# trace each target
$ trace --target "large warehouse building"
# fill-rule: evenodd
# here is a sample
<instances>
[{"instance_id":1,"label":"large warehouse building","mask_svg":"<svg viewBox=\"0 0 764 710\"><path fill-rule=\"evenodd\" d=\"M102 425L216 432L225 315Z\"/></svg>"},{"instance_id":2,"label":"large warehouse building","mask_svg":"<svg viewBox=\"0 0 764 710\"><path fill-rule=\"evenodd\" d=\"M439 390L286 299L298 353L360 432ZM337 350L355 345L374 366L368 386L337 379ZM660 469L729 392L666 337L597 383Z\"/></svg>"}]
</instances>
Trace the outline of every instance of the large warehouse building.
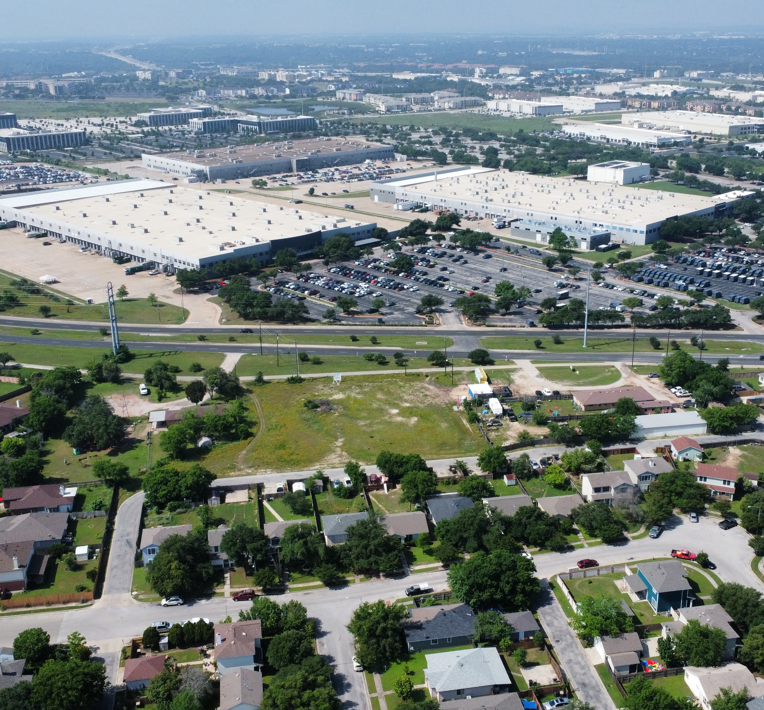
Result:
<instances>
[{"instance_id":1,"label":"large warehouse building","mask_svg":"<svg viewBox=\"0 0 764 710\"><path fill-rule=\"evenodd\" d=\"M255 116L232 116L190 119L189 126L192 131L203 134L220 133L241 133L262 135L273 134L316 131L318 125L316 119L311 116Z\"/></svg>"},{"instance_id":2,"label":"large warehouse building","mask_svg":"<svg viewBox=\"0 0 764 710\"><path fill-rule=\"evenodd\" d=\"M656 148L674 145L689 145L692 141L691 136L681 133L641 128L637 128L630 126L595 123L564 124L563 131L571 137L589 140L626 145L633 145L648 148Z\"/></svg>"},{"instance_id":3,"label":"large warehouse building","mask_svg":"<svg viewBox=\"0 0 764 710\"><path fill-rule=\"evenodd\" d=\"M590 182L603 182L616 183L620 185L625 185L642 182L650 179L650 165L646 163L632 162L614 160L588 166L587 173L587 180Z\"/></svg>"},{"instance_id":4,"label":"large warehouse building","mask_svg":"<svg viewBox=\"0 0 764 710\"><path fill-rule=\"evenodd\" d=\"M734 136L764 133L764 118L677 110L675 111L647 112L626 113L622 115L622 124L643 128L652 128L724 136Z\"/></svg>"},{"instance_id":5,"label":"large warehouse building","mask_svg":"<svg viewBox=\"0 0 764 710\"><path fill-rule=\"evenodd\" d=\"M344 233L356 241L371 238L376 225L299 209L242 199L213 192L203 192L153 180L130 180L67 189L43 191L0 199L0 220L30 230L46 232L49 236L96 251L107 257L128 257L136 263L151 262L171 273L178 269L196 269L237 257L253 257L266 264L278 250L292 248L301 254L308 253L331 236Z\"/></svg>"},{"instance_id":6,"label":"large warehouse building","mask_svg":"<svg viewBox=\"0 0 764 710\"><path fill-rule=\"evenodd\" d=\"M180 108L157 108L143 113L139 113L137 117L138 119L146 122L149 127L157 127L188 124L190 120L210 116L212 113L212 106L196 106L198 107Z\"/></svg>"},{"instance_id":7,"label":"large warehouse building","mask_svg":"<svg viewBox=\"0 0 764 710\"><path fill-rule=\"evenodd\" d=\"M248 178L279 173L302 172L346 165L360 164L367 160L395 160L393 147L359 140L328 138L316 139L290 141L175 153L154 155L143 154L142 159L144 167L178 176L193 177L209 181Z\"/></svg>"},{"instance_id":8,"label":"large warehouse building","mask_svg":"<svg viewBox=\"0 0 764 710\"><path fill-rule=\"evenodd\" d=\"M754 193L740 191L705 197L627 187L608 183L585 183L569 178L552 178L511 171L473 168L436 172L381 181L371 185L370 194L374 201L392 203L414 203L466 215L511 221L512 233L522 225L525 233L532 236L534 224L546 227L551 224L561 228L570 235L610 233L613 241L639 245L649 244L660 239L659 230L664 221L685 215L716 217L728 216L735 201ZM546 242L546 230L538 229L535 235L537 242ZM581 248L593 248L590 241Z\"/></svg>"},{"instance_id":9,"label":"large warehouse building","mask_svg":"<svg viewBox=\"0 0 764 710\"><path fill-rule=\"evenodd\" d=\"M486 102L486 107L491 110L522 115L538 116L561 115L564 111L562 103L551 99L547 99L539 101L515 99L508 99L504 100L494 100Z\"/></svg>"}]
</instances>

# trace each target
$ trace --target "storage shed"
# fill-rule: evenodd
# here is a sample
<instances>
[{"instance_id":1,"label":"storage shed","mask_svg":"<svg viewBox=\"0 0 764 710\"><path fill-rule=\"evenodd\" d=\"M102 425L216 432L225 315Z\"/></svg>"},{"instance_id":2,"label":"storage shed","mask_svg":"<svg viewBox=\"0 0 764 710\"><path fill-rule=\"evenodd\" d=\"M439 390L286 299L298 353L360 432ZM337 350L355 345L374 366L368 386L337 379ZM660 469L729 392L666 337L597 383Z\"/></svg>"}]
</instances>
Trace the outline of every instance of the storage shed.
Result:
<instances>
[{"instance_id":1,"label":"storage shed","mask_svg":"<svg viewBox=\"0 0 764 710\"><path fill-rule=\"evenodd\" d=\"M701 435L705 435L707 431L707 425L697 411L688 411L663 414L654 414L635 417L636 430L632 437L638 439L687 437Z\"/></svg>"},{"instance_id":2,"label":"storage shed","mask_svg":"<svg viewBox=\"0 0 764 710\"><path fill-rule=\"evenodd\" d=\"M502 416L503 412L503 408L500 402L497 398L490 398L488 401L488 405L492 413L497 417Z\"/></svg>"},{"instance_id":3,"label":"storage shed","mask_svg":"<svg viewBox=\"0 0 764 710\"><path fill-rule=\"evenodd\" d=\"M493 391L490 385L483 383L481 384L472 384L468 385L468 392L471 399L476 400L482 400L490 398L493 396Z\"/></svg>"}]
</instances>

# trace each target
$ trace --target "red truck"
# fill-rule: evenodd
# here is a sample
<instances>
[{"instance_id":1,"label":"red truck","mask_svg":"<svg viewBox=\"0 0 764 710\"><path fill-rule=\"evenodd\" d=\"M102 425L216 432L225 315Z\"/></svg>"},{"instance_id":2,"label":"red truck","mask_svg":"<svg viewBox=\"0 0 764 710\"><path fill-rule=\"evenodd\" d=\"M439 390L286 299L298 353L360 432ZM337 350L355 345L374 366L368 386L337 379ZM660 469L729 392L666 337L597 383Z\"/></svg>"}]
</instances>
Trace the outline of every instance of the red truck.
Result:
<instances>
[{"instance_id":1,"label":"red truck","mask_svg":"<svg viewBox=\"0 0 764 710\"><path fill-rule=\"evenodd\" d=\"M687 550L671 550L671 557L674 558L688 560L696 560L696 554L692 553Z\"/></svg>"}]
</instances>

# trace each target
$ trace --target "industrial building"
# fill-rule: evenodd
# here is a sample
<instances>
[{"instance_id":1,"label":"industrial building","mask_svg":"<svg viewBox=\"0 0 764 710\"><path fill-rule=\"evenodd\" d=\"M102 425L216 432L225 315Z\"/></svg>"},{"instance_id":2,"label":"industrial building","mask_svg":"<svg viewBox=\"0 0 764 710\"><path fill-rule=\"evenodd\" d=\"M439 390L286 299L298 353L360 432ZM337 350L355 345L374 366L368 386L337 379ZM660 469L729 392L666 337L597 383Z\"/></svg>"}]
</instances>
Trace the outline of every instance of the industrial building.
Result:
<instances>
[{"instance_id":1,"label":"industrial building","mask_svg":"<svg viewBox=\"0 0 764 710\"><path fill-rule=\"evenodd\" d=\"M648 148L656 148L675 145L689 145L691 141L691 136L681 133L619 125L613 125L597 123L564 124L563 132L574 138L626 145L633 145Z\"/></svg>"},{"instance_id":2,"label":"industrial building","mask_svg":"<svg viewBox=\"0 0 764 710\"><path fill-rule=\"evenodd\" d=\"M632 162L614 160L598 164L588 166L587 173L587 180L590 182L601 182L616 183L620 185L626 185L649 180L650 176L650 165L646 163Z\"/></svg>"},{"instance_id":3,"label":"industrial building","mask_svg":"<svg viewBox=\"0 0 764 710\"><path fill-rule=\"evenodd\" d=\"M313 131L317 129L318 125L316 119L310 116L282 116L270 117L254 115L250 116L234 116L203 118L194 118L189 121L189 126L192 131L205 134L216 133L237 133L261 135Z\"/></svg>"},{"instance_id":4,"label":"industrial building","mask_svg":"<svg viewBox=\"0 0 764 710\"><path fill-rule=\"evenodd\" d=\"M0 129L6 129L19 127L18 126L16 114L12 113L0 113Z\"/></svg>"},{"instance_id":5,"label":"industrial building","mask_svg":"<svg viewBox=\"0 0 764 710\"><path fill-rule=\"evenodd\" d=\"M32 151L57 149L81 146L87 142L86 130L48 131L33 131L16 127L14 128L0 128L0 152L9 153L25 151Z\"/></svg>"},{"instance_id":6,"label":"industrial building","mask_svg":"<svg viewBox=\"0 0 764 710\"><path fill-rule=\"evenodd\" d=\"M728 137L764 133L764 118L734 115L705 113L676 110L672 111L630 113L622 115L622 125L643 128L649 128L715 135Z\"/></svg>"},{"instance_id":7,"label":"industrial building","mask_svg":"<svg viewBox=\"0 0 764 710\"><path fill-rule=\"evenodd\" d=\"M336 138L311 139L203 150L153 155L143 154L142 159L143 167L179 176L192 177L209 181L248 178L279 173L301 172L345 165L359 164L367 160L394 160L393 146Z\"/></svg>"},{"instance_id":8,"label":"industrial building","mask_svg":"<svg viewBox=\"0 0 764 710\"><path fill-rule=\"evenodd\" d=\"M491 110L523 115L536 116L560 115L564 112L563 105L560 101L554 101L551 99L546 99L538 101L515 99L507 99L503 100L495 100L486 102L486 107Z\"/></svg>"},{"instance_id":9,"label":"industrial building","mask_svg":"<svg viewBox=\"0 0 764 710\"><path fill-rule=\"evenodd\" d=\"M191 119L207 117L212 114L212 106L196 106L198 107L178 108L156 108L149 111L137 114L137 119L146 122L149 127L159 127L188 124Z\"/></svg>"},{"instance_id":10,"label":"industrial building","mask_svg":"<svg viewBox=\"0 0 764 710\"><path fill-rule=\"evenodd\" d=\"M621 103L619 99L605 99L597 97L581 96L548 96L543 98L544 101L555 103L557 102L561 103L565 113L582 114L587 113L617 111L621 110Z\"/></svg>"},{"instance_id":11,"label":"industrial building","mask_svg":"<svg viewBox=\"0 0 764 710\"><path fill-rule=\"evenodd\" d=\"M126 257L140 264L152 263L170 273L178 269L196 269L237 257L252 257L269 264L275 252L291 247L301 254L308 253L331 236L344 233L356 241L370 238L377 224L324 215L304 209L289 208L212 192L202 192L158 181L146 180L129 180L67 189L43 191L0 199L0 220L27 230L42 231L63 242L69 242L111 258Z\"/></svg>"},{"instance_id":12,"label":"industrial building","mask_svg":"<svg viewBox=\"0 0 764 710\"><path fill-rule=\"evenodd\" d=\"M458 168L376 182L371 185L370 196L374 201L389 203L406 202L461 214L510 221L515 229L515 219L529 227L536 225L553 225L572 235L609 232L613 241L641 245L652 243L660 238L659 230L664 221L684 215L715 217L729 216L734 202L751 194L741 191L706 197L641 189L605 183L582 183L572 178L552 178L511 171L480 168ZM535 241L546 243L543 231L535 232ZM593 248L588 243L581 248Z\"/></svg>"}]
</instances>

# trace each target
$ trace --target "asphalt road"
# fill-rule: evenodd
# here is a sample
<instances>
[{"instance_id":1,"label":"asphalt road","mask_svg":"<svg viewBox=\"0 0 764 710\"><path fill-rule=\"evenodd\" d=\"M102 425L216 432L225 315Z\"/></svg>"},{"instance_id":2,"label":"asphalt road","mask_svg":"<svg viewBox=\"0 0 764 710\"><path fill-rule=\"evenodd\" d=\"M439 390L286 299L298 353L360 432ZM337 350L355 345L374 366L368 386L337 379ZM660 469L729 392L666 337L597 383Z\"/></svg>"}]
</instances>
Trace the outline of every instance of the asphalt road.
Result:
<instances>
[{"instance_id":1,"label":"asphalt road","mask_svg":"<svg viewBox=\"0 0 764 710\"><path fill-rule=\"evenodd\" d=\"M103 591L103 597L121 595L129 597L131 592L133 571L145 495L142 490L126 500L120 507L117 514Z\"/></svg>"}]
</instances>

